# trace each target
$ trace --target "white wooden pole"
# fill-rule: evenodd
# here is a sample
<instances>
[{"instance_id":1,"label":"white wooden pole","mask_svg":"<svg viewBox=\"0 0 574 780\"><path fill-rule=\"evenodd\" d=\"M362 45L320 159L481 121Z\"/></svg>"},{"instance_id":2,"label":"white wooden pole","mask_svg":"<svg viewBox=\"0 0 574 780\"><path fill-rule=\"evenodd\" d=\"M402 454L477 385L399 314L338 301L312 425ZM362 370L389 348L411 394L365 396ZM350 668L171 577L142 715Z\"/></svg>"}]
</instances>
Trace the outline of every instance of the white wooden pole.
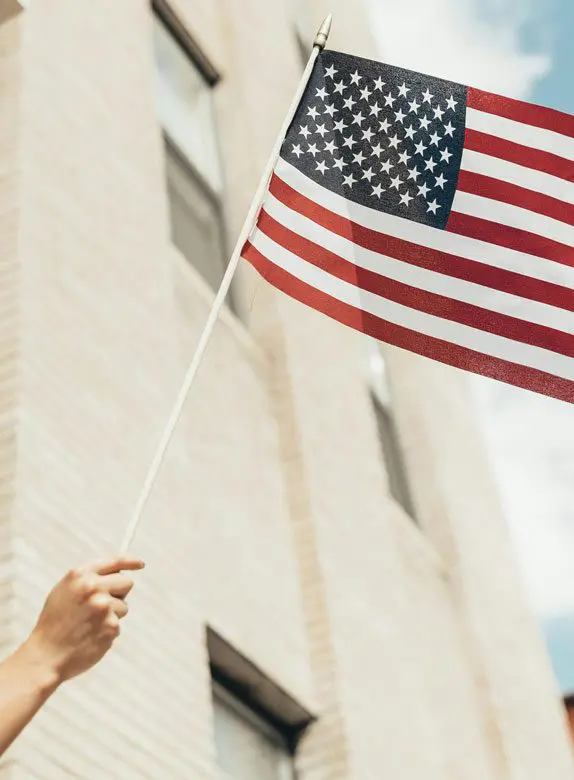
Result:
<instances>
[{"instance_id":1,"label":"white wooden pole","mask_svg":"<svg viewBox=\"0 0 574 780\"><path fill-rule=\"evenodd\" d=\"M331 29L332 15L329 13L318 31L310 57L270 156L223 278L213 303L199 341L172 411L152 462L131 518L126 528L120 550L123 554L129 549L139 525L143 511L175 430L185 403L200 366L241 257L242 250L256 225L258 216L267 192L268 186L277 162L285 136L295 115L313 70L318 55L325 47Z\"/></svg>"}]
</instances>

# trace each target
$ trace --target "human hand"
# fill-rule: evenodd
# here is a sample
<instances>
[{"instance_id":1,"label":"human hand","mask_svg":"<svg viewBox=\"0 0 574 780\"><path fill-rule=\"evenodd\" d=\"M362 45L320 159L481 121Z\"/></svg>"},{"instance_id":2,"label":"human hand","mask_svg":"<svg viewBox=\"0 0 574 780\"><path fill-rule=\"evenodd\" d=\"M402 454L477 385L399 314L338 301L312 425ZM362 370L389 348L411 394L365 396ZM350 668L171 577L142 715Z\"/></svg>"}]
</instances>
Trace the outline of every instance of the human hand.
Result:
<instances>
[{"instance_id":1,"label":"human hand","mask_svg":"<svg viewBox=\"0 0 574 780\"><path fill-rule=\"evenodd\" d=\"M82 568L71 570L53 589L47 598L35 628L25 645L39 664L47 667L60 684L90 669L103 658L120 632L120 620L126 616L128 609L125 599L132 589L134 584L132 578L123 572L141 570L144 566L143 562L136 558L123 556L92 564Z\"/></svg>"}]
</instances>

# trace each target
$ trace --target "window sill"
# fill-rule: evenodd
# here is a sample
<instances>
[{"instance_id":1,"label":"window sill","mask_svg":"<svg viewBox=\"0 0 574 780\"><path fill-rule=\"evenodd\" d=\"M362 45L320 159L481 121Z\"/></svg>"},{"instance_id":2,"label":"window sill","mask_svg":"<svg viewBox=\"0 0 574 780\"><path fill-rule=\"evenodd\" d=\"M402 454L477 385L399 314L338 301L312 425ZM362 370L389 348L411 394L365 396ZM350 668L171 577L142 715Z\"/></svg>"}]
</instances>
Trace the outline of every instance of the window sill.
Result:
<instances>
[{"instance_id":1,"label":"window sill","mask_svg":"<svg viewBox=\"0 0 574 780\"><path fill-rule=\"evenodd\" d=\"M409 559L422 562L427 568L431 568L440 578L448 578L448 570L444 560L423 530L405 510L389 496L392 507L391 512L392 521L396 529L398 540L402 547L409 555Z\"/></svg>"},{"instance_id":2,"label":"window sill","mask_svg":"<svg viewBox=\"0 0 574 780\"><path fill-rule=\"evenodd\" d=\"M265 361L263 352L244 324L225 304L219 315L218 322L226 328L245 355L257 370L263 370ZM205 303L205 318L206 320L216 294L199 273L174 245L170 243L169 250L178 277L184 280L184 283L190 287L198 298Z\"/></svg>"}]
</instances>

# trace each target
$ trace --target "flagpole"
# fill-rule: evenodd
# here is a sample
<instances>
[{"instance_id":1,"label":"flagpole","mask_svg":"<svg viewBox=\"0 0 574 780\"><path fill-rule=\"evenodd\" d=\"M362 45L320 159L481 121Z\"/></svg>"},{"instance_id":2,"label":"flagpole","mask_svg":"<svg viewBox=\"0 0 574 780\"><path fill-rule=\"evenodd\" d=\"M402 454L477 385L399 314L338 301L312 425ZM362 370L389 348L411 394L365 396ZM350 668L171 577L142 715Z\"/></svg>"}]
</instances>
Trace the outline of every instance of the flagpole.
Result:
<instances>
[{"instance_id":1,"label":"flagpole","mask_svg":"<svg viewBox=\"0 0 574 780\"><path fill-rule=\"evenodd\" d=\"M203 359L206 349L224 303L240 260L242 251L254 228L279 156L284 139L295 115L311 75L319 53L324 49L331 29L332 16L330 13L323 22L316 36L311 54L267 164L226 270L208 316L197 346L146 478L131 518L126 528L120 550L121 554L127 552L132 542L140 522L145 506L182 412L184 405Z\"/></svg>"}]
</instances>

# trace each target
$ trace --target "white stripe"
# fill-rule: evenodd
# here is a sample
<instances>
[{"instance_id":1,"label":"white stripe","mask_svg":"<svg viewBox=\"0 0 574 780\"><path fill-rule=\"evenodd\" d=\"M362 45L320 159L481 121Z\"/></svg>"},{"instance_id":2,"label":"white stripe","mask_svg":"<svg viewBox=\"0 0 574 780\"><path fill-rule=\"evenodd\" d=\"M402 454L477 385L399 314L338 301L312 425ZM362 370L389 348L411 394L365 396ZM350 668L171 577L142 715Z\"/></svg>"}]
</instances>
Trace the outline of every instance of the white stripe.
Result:
<instances>
[{"instance_id":1,"label":"white stripe","mask_svg":"<svg viewBox=\"0 0 574 780\"><path fill-rule=\"evenodd\" d=\"M394 324L434 338L504 360L530 367L572 381L574 377L574 360L551 352L431 315L419 311L388 300L343 281L306 262L274 242L258 229L254 235L252 242L256 249L270 261L304 283L344 303Z\"/></svg>"},{"instance_id":2,"label":"white stripe","mask_svg":"<svg viewBox=\"0 0 574 780\"><path fill-rule=\"evenodd\" d=\"M574 160L574 139L555 132L474 109L469 107L467 111L466 120L467 127L474 130L496 136L532 148L548 152L570 160Z\"/></svg>"},{"instance_id":3,"label":"white stripe","mask_svg":"<svg viewBox=\"0 0 574 780\"><path fill-rule=\"evenodd\" d=\"M281 158L276 166L276 175L298 192L329 210L364 227L433 249L455 255L538 279L569 287L574 287L574 268L485 242L434 228L357 204L316 183Z\"/></svg>"},{"instance_id":4,"label":"white stripe","mask_svg":"<svg viewBox=\"0 0 574 780\"><path fill-rule=\"evenodd\" d=\"M574 228L567 224L544 215L504 202L465 192L458 190L455 195L452 208L454 212L461 213L542 236L570 247L574 246Z\"/></svg>"},{"instance_id":5,"label":"white stripe","mask_svg":"<svg viewBox=\"0 0 574 780\"><path fill-rule=\"evenodd\" d=\"M462 158L461 169L470 172L492 177L563 201L570 204L574 204L574 184L554 176L468 149L464 149Z\"/></svg>"},{"instance_id":6,"label":"white stripe","mask_svg":"<svg viewBox=\"0 0 574 780\"><path fill-rule=\"evenodd\" d=\"M523 298L412 265L361 247L349 240L335 234L304 216L290 209L274 197L269 194L264 207L266 212L283 226L361 268L375 272L392 279L428 292L437 294L526 321L553 328L574 335L574 313L545 304Z\"/></svg>"}]
</instances>

